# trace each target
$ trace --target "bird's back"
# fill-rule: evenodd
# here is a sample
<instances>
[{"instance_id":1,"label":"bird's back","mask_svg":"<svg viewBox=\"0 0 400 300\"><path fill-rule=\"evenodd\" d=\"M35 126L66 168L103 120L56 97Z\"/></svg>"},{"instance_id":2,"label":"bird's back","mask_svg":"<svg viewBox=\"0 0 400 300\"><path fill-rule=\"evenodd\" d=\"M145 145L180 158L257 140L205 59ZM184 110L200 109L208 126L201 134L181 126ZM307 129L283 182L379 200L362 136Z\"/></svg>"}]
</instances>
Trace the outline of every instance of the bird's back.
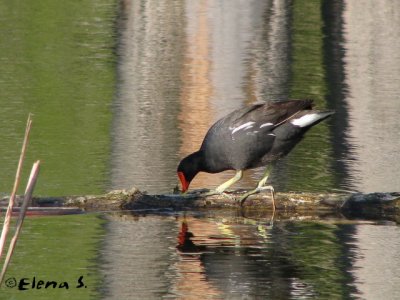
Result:
<instances>
[{"instance_id":1,"label":"bird's back","mask_svg":"<svg viewBox=\"0 0 400 300\"><path fill-rule=\"evenodd\" d=\"M290 119L303 111L307 111L312 109L312 100L290 100L281 102L271 102L254 105L234 111L218 121L210 128L201 146L201 150L204 154L205 160L205 171L214 173L229 169L247 169L263 165L268 162L262 159L273 149L274 143L277 137L274 131Z\"/></svg>"}]
</instances>

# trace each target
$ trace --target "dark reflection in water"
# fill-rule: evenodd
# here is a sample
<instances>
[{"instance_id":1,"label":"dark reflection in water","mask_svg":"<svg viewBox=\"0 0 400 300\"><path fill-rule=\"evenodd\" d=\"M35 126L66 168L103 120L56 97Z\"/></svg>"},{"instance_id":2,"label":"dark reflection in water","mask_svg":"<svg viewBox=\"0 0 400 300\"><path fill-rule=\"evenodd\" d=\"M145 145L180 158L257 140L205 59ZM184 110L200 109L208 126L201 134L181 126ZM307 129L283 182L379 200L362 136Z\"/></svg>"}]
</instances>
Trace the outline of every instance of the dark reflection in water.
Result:
<instances>
[{"instance_id":1,"label":"dark reflection in water","mask_svg":"<svg viewBox=\"0 0 400 300\"><path fill-rule=\"evenodd\" d=\"M349 127L349 118L348 105L345 99L348 89L345 80L345 69L344 62L345 44L343 33L345 24L343 19L344 1L322 1L322 16L324 20L324 24L323 31L325 35L324 42L324 63L326 67L327 95L327 104L336 111L335 117L332 121L334 130L332 130L332 145L333 153L335 158L332 162L334 172L343 176L335 176L336 181L334 185L346 189L353 189L352 183L355 179L349 169L349 163L354 160L354 151L349 141L348 131Z\"/></svg>"},{"instance_id":2,"label":"dark reflection in water","mask_svg":"<svg viewBox=\"0 0 400 300\"><path fill-rule=\"evenodd\" d=\"M210 212L205 215L200 213L183 215L145 216L141 217L127 214L109 216L108 230L110 239L106 240L103 250L104 263L102 267L104 273L107 299L151 299L159 297L186 299L322 299L348 299L355 298L378 299L380 295L387 295L389 299L395 299L400 293L397 283L400 279L400 258L395 249L399 246L400 230L398 226L389 223L380 225L369 222L353 222L337 219L321 219L317 216L309 216L307 220L287 220L282 216L276 216L274 225L270 226L270 215L245 216L232 213L216 213ZM372 289L379 284L379 290ZM391 243L385 248L384 243Z\"/></svg>"}]
</instances>

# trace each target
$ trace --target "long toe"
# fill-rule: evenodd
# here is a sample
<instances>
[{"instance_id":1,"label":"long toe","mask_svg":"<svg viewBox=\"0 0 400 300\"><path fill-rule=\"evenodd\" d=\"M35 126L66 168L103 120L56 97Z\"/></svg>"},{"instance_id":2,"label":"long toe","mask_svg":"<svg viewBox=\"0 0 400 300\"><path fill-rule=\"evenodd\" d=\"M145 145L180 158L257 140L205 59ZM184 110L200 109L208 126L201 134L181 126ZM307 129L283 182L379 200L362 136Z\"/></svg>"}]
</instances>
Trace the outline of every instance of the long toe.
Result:
<instances>
[{"instance_id":1,"label":"long toe","mask_svg":"<svg viewBox=\"0 0 400 300\"><path fill-rule=\"evenodd\" d=\"M257 192L261 192L267 190L269 190L271 193L271 197L275 198L274 197L274 193L275 194L273 186L270 185L268 186L257 187L256 190Z\"/></svg>"},{"instance_id":2,"label":"long toe","mask_svg":"<svg viewBox=\"0 0 400 300\"><path fill-rule=\"evenodd\" d=\"M275 192L273 186L269 185L271 186L264 186L255 188L260 192L266 190L270 190L271 194L271 199L273 207L273 211L275 211L276 207L275 200Z\"/></svg>"},{"instance_id":3,"label":"long toe","mask_svg":"<svg viewBox=\"0 0 400 300\"><path fill-rule=\"evenodd\" d=\"M260 186L253 190L248 192L241 197L239 201L242 207L245 201L249 196L253 194L262 192L266 190L269 190L271 193L271 198L273 207L273 211L275 211L276 207L275 202L275 194L273 186Z\"/></svg>"},{"instance_id":4,"label":"long toe","mask_svg":"<svg viewBox=\"0 0 400 300\"><path fill-rule=\"evenodd\" d=\"M249 195L247 193L238 199L238 204L239 202L240 206L243 206L245 202Z\"/></svg>"},{"instance_id":5,"label":"long toe","mask_svg":"<svg viewBox=\"0 0 400 300\"><path fill-rule=\"evenodd\" d=\"M249 196L254 194L258 192L257 189L253 189L255 190L252 190L248 192L246 192L243 196L239 198L238 202L239 202L242 207Z\"/></svg>"},{"instance_id":6,"label":"long toe","mask_svg":"<svg viewBox=\"0 0 400 300\"><path fill-rule=\"evenodd\" d=\"M203 192L203 196L207 197L208 196L221 195L225 197L226 198L230 199L234 199L234 197L225 192L221 192L217 190L211 190L209 191L208 191L204 193Z\"/></svg>"},{"instance_id":7,"label":"long toe","mask_svg":"<svg viewBox=\"0 0 400 300\"><path fill-rule=\"evenodd\" d=\"M228 199L232 200L236 198L234 197L229 194L225 192L222 192L221 195Z\"/></svg>"}]
</instances>

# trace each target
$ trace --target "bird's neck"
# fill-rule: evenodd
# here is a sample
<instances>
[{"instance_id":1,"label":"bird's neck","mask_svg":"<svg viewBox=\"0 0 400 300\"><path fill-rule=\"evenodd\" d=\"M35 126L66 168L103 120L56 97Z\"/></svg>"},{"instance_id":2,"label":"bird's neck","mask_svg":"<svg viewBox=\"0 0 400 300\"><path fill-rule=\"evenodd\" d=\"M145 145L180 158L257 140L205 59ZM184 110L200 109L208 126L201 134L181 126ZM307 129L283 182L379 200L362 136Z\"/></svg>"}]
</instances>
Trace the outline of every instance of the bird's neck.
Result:
<instances>
[{"instance_id":1,"label":"bird's neck","mask_svg":"<svg viewBox=\"0 0 400 300\"><path fill-rule=\"evenodd\" d=\"M204 171L205 166L204 159L204 155L202 151L200 150L198 151L193 153L188 157L190 161L190 164L194 167L192 168L198 172L203 171Z\"/></svg>"}]
</instances>

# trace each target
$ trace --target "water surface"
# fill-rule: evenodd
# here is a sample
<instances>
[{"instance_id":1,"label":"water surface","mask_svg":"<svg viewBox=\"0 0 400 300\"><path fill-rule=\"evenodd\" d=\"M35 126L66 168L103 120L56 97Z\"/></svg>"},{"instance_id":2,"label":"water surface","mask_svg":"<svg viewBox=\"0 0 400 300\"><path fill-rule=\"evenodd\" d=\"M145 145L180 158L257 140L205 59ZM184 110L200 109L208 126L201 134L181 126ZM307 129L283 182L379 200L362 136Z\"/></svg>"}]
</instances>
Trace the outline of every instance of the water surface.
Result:
<instances>
[{"instance_id":1,"label":"water surface","mask_svg":"<svg viewBox=\"0 0 400 300\"><path fill-rule=\"evenodd\" d=\"M22 232L7 272L5 277L5 281L0 289L0 299L96 299L100 297L99 289L102 285L101 275L98 270L97 262L98 258L98 250L105 236L104 219L97 215L82 215L51 217L30 217L26 218ZM45 285L48 281L57 283L55 288L51 285L45 289ZM42 286L38 285L40 280L44 282ZM82 286L79 281L81 277Z\"/></svg>"},{"instance_id":2,"label":"water surface","mask_svg":"<svg viewBox=\"0 0 400 300\"><path fill-rule=\"evenodd\" d=\"M278 191L327 191L346 190L366 192L398 191L400 184L399 86L400 82L400 11L395 0L373 1L242 1L105 1L79 2L0 2L0 81L2 116L0 120L1 152L0 193L10 193L27 114L34 112L34 121L25 174L32 160L42 159L42 167L36 193L46 195L101 193L109 189L137 187L151 193L170 193L177 183L176 166L181 158L198 149L207 130L216 120L232 110L255 102L296 98L313 98L318 107L337 111L331 119L313 128L289 156L278 163L269 180ZM20 291L2 286L0 298L31 299L157 299L161 298L180 299L400 299L399 225L389 221L349 220L341 216L275 216L274 226L270 226L271 216L260 213L256 216L235 212L214 211L158 214L144 212L35 218L28 218L9 271L9 276L73 282L84 275L85 289ZM200 174L190 186L214 188L233 174L227 172L220 174ZM245 178L235 187L250 188L256 184L263 170L246 171Z\"/></svg>"},{"instance_id":3,"label":"water surface","mask_svg":"<svg viewBox=\"0 0 400 300\"><path fill-rule=\"evenodd\" d=\"M0 192L7 192L11 191L24 133L26 120L29 112L33 113L33 127L27 154L26 166L23 178L24 183L33 161L41 159L40 183L35 191L40 194L53 195L100 193L106 189L108 174L108 156L110 144L109 128L111 121L111 105L114 93L115 80L113 47L115 33L112 26L116 16L116 4L112 1L89 1L82 3L78 1L58 2L49 1L33 2L18 1L14 2L0 1L0 81L2 116L0 120L1 151L0 160L1 171L0 178Z\"/></svg>"},{"instance_id":4,"label":"water surface","mask_svg":"<svg viewBox=\"0 0 400 300\"><path fill-rule=\"evenodd\" d=\"M108 234L102 253L105 260L101 268L107 283L105 293L106 299L140 299L175 298L241 299L370 299L376 299L385 294L385 299L396 299L400 294L397 283L400 279L399 265L400 261L396 250L399 246L400 230L396 224L388 222L382 223L361 220L349 221L333 218L322 219L311 215L305 220L278 218L271 227L271 216L267 214L257 215L234 213L209 212L183 215L140 216L133 214L115 214L108 216L109 221L106 227ZM385 247L386 242L391 246Z\"/></svg>"},{"instance_id":5,"label":"water surface","mask_svg":"<svg viewBox=\"0 0 400 300\"><path fill-rule=\"evenodd\" d=\"M281 100L289 97L314 99L318 107L334 109L338 112L329 120L311 130L304 141L285 159L278 164L271 176L271 181L278 190L330 191L339 189L365 192L397 190L400 185L397 166L399 159L399 134L397 118L400 109L398 86L399 80L398 31L399 15L393 1L385 1L379 15L375 15L372 5L347 4L346 1L294 2L251 1L245 4L238 1L221 1L217 3L205 1L163 3L148 1L145 7L136 4L122 7L122 19L118 28L121 34L118 46L118 67L119 81L113 127L113 135L111 187L126 188L133 185L153 193L170 192L176 183L175 168L181 158L198 149L207 130L217 119L234 109L259 101ZM204 187L212 188L232 176L231 172L220 174L200 174L192 183L193 188ZM254 186L263 170L248 171L244 179L237 187ZM367 19L359 18L362 12L371 17Z\"/></svg>"}]
</instances>

